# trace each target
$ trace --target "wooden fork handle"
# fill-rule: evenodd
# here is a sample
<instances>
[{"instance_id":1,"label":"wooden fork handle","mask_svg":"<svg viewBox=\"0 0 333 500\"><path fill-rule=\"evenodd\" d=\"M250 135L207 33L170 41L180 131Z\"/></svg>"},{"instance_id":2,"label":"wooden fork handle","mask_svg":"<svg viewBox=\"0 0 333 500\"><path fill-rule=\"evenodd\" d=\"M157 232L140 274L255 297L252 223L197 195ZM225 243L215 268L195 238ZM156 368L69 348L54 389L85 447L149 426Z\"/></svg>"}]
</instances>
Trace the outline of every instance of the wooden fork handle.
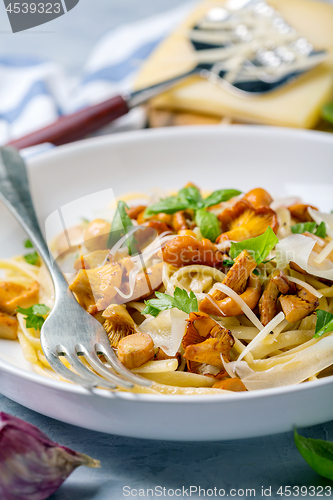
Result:
<instances>
[{"instance_id":1,"label":"wooden fork handle","mask_svg":"<svg viewBox=\"0 0 333 500\"><path fill-rule=\"evenodd\" d=\"M124 97L118 95L108 100L96 105L88 107L70 115L62 116L54 123L44 128L18 139L11 141L7 144L19 149L29 147L47 142L57 146L78 140L96 131L119 117L128 113L129 109L128 103Z\"/></svg>"}]
</instances>

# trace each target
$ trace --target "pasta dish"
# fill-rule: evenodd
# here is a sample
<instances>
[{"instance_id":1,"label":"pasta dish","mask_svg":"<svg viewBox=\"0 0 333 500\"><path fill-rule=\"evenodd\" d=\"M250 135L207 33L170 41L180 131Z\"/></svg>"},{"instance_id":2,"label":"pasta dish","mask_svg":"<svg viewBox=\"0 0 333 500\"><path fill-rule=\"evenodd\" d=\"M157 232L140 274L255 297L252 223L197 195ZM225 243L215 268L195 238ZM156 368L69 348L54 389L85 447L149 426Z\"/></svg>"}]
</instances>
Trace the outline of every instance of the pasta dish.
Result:
<instances>
[{"instance_id":1,"label":"pasta dish","mask_svg":"<svg viewBox=\"0 0 333 500\"><path fill-rule=\"evenodd\" d=\"M139 203L130 196L122 196L113 210L112 217L83 220L55 238L51 245L51 250L68 279L69 287L82 307L102 324L119 359L128 369L152 381L151 388L136 386L132 391L159 394L221 394L277 387L314 381L333 374L333 214L327 214L297 198L274 200L266 190L258 187L244 194L235 189L222 189L206 194L190 183L176 193L149 197ZM42 325L53 304L54 292L50 276L38 255L32 248L23 255L0 261L2 272L0 284L0 337L19 341L24 355L38 374L60 380L43 355L39 338Z\"/></svg>"}]
</instances>

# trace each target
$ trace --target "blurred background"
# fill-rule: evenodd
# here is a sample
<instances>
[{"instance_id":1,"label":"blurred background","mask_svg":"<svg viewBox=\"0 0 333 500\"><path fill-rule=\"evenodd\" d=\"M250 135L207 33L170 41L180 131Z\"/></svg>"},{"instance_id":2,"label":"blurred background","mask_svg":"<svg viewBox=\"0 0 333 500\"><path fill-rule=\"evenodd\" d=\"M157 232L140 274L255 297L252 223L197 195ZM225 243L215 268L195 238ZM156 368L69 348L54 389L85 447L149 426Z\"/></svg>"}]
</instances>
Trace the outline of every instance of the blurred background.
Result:
<instances>
[{"instance_id":1,"label":"blurred background","mask_svg":"<svg viewBox=\"0 0 333 500\"><path fill-rule=\"evenodd\" d=\"M0 2L0 57L20 54L37 56L53 60L61 64L69 74L76 75L81 70L89 55L94 45L105 34L121 25L146 18L153 15L167 11L181 5L194 3L187 0L143 0L139 2L135 0L80 0L79 4L71 11L65 15L49 23L24 32L13 34L5 10L4 2Z\"/></svg>"}]
</instances>

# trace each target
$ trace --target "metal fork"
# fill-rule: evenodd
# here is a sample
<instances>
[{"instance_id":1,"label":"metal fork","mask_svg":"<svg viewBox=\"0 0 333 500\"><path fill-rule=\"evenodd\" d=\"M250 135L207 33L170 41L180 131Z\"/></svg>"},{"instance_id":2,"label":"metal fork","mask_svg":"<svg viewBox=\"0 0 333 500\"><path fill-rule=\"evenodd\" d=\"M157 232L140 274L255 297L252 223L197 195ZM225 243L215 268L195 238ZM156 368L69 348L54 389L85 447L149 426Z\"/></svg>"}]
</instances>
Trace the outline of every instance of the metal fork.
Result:
<instances>
[{"instance_id":1,"label":"metal fork","mask_svg":"<svg viewBox=\"0 0 333 500\"><path fill-rule=\"evenodd\" d=\"M129 371L118 359L110 345L107 335L102 325L81 307L70 290L67 282L57 263L52 258L38 223L31 197L26 169L24 162L16 150L10 147L2 147L0 151L0 198L19 222L28 235L43 260L51 275L55 289L55 305L46 320L41 330L41 343L44 354L53 369L60 375L69 381L83 386L90 389L98 386L109 389L115 389L116 387L131 388L136 384L149 387L151 382ZM67 360L76 373L67 368L59 358L62 356ZM104 355L112 370L105 366L97 355ZM80 357L84 357L87 362L99 375L97 375L83 363Z\"/></svg>"}]
</instances>

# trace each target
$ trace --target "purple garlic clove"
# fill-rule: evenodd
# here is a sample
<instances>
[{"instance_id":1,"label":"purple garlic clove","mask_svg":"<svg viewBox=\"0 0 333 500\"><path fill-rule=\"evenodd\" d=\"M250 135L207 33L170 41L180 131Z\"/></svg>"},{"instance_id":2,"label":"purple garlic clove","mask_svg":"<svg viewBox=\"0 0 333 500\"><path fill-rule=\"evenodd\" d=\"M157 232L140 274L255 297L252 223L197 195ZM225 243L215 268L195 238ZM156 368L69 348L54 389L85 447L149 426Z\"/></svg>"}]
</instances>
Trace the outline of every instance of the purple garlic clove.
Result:
<instances>
[{"instance_id":1,"label":"purple garlic clove","mask_svg":"<svg viewBox=\"0 0 333 500\"><path fill-rule=\"evenodd\" d=\"M80 453L71 450L52 441L36 427L26 422L5 413L0 413L0 500L45 500L56 491L70 474L79 466L83 465L89 467L100 467L100 462Z\"/></svg>"}]
</instances>

